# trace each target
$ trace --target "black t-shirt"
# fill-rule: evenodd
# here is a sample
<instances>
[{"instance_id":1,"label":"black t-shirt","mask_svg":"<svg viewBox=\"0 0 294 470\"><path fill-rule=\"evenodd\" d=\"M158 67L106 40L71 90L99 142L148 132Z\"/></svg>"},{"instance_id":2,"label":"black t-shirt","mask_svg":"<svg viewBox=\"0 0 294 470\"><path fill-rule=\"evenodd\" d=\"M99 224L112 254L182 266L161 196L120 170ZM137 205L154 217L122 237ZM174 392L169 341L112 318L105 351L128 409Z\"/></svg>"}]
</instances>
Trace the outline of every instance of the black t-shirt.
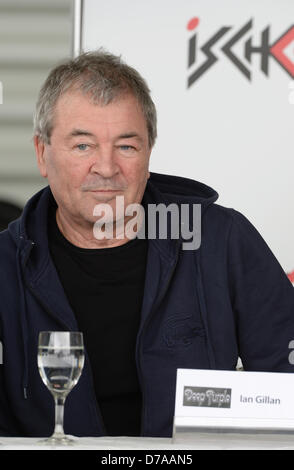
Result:
<instances>
[{"instance_id":1,"label":"black t-shirt","mask_svg":"<svg viewBox=\"0 0 294 470\"><path fill-rule=\"evenodd\" d=\"M52 208L49 218L49 244L50 252L69 302L75 314L79 329L84 334L84 341L91 365L97 401L99 405L107 434L131 436L140 435L142 398L137 373L135 358L136 339L140 321L140 315L143 297L148 244L147 240L136 238L119 247L95 249L85 249L74 246L61 233L56 222L56 208Z\"/></svg>"}]
</instances>

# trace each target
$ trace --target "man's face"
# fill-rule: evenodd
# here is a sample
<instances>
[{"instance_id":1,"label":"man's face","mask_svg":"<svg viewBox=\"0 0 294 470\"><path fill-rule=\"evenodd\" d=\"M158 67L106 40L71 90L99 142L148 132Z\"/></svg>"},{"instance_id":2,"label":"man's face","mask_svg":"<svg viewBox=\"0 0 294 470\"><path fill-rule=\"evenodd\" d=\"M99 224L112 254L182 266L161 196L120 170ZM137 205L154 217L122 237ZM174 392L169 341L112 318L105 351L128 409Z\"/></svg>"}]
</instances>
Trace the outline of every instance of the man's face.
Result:
<instances>
[{"instance_id":1,"label":"man's face","mask_svg":"<svg viewBox=\"0 0 294 470\"><path fill-rule=\"evenodd\" d=\"M148 169L151 150L148 143L148 134L146 122L139 104L133 95L128 94L105 106L96 105L91 102L90 98L77 91L72 91L61 96L56 105L53 122L53 130L49 144L44 144L39 138L35 137L35 146L41 175L47 178L60 212L67 220L86 226L93 225L95 218L93 214L94 207L100 203L108 203L112 208L115 219L115 196L124 196L124 207L132 203L141 203L149 174Z\"/></svg>"}]
</instances>

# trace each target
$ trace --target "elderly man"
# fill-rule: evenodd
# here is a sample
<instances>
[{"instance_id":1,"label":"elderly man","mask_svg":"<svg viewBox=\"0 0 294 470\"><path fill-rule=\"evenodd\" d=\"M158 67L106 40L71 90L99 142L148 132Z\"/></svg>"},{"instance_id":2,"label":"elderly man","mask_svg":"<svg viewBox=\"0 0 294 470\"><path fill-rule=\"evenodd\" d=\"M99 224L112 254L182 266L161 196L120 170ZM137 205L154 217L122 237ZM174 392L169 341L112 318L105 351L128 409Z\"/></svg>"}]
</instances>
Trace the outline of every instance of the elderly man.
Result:
<instances>
[{"instance_id":1,"label":"elderly man","mask_svg":"<svg viewBox=\"0 0 294 470\"><path fill-rule=\"evenodd\" d=\"M191 179L148 173L149 159L156 137L156 111L145 82L136 71L111 54L100 52L85 54L56 67L50 74L41 90L36 108L34 140L39 170L50 184L29 200L21 217L0 234L1 279L0 338L3 345L3 363L0 367L0 435L45 436L51 433L54 420L53 401L40 379L36 360L39 331L83 331L87 360L80 380L67 399L65 410L65 432L82 436L121 435L170 436L172 432L177 368L223 369L234 370L239 356L246 370L265 371L293 371L288 359L288 344L294 337L294 289L266 244L246 218L238 212L216 205L217 192ZM149 205L201 207L201 243L184 250L183 235L171 236L171 220L167 218L167 237L148 236L150 225L146 212ZM124 230L132 219L128 208L135 204L145 209L145 217L137 218L131 238Z\"/></svg>"}]
</instances>

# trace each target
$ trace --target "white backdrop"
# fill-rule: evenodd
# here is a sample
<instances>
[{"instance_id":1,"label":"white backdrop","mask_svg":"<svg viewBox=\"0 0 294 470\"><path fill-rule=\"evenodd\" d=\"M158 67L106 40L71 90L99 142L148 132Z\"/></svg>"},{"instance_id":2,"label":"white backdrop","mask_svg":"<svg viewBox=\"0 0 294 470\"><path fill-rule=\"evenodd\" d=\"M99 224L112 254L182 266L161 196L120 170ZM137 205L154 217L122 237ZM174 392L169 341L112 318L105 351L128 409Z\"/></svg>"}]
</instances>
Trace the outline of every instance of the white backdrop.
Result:
<instances>
[{"instance_id":1,"label":"white backdrop","mask_svg":"<svg viewBox=\"0 0 294 470\"><path fill-rule=\"evenodd\" d=\"M220 195L218 203L238 210L248 217L265 239L286 271L294 270L294 161L293 148L294 126L294 104L290 96L294 75L294 0L83 0L81 46L84 51L103 47L114 54L120 54L125 61L136 68L147 80L158 110L158 139L151 157L151 171L190 177L214 187ZM215 61L189 88L186 83L207 61L207 56L201 48L218 33L220 37L207 52ZM277 61L268 50L280 39L275 49L281 48ZM263 30L263 50L249 56L249 47L261 47ZM261 68L262 57L264 66L268 63L267 75ZM188 46L195 40L195 53ZM199 20L194 25L188 22L195 17ZM188 50L190 49L191 63L188 67ZM229 51L222 50L225 45Z\"/></svg>"}]
</instances>

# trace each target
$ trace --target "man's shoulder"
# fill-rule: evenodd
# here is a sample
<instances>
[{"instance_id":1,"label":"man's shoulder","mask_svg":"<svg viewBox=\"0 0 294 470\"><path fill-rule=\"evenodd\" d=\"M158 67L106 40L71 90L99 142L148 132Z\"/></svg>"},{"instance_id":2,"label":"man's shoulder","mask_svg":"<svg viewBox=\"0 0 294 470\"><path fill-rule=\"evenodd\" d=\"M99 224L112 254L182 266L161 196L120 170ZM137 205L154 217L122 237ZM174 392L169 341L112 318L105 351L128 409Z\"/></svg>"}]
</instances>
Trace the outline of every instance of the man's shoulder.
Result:
<instances>
[{"instance_id":1,"label":"man's shoulder","mask_svg":"<svg viewBox=\"0 0 294 470\"><path fill-rule=\"evenodd\" d=\"M250 232L254 233L259 234L258 230L256 228L249 218L241 212L235 209L222 206L217 204L213 204L210 208L211 210L209 215L213 218L217 218L224 221L230 225L230 231L235 233L236 232L245 233Z\"/></svg>"},{"instance_id":2,"label":"man's shoulder","mask_svg":"<svg viewBox=\"0 0 294 470\"><path fill-rule=\"evenodd\" d=\"M217 224L221 223L222 224L226 224L224 225L230 226L234 223L235 219L239 214L242 218L243 217L241 213L232 208L223 206L219 204L215 203L213 203L207 207L203 215L205 215L205 219L212 223L213 222Z\"/></svg>"},{"instance_id":3,"label":"man's shoulder","mask_svg":"<svg viewBox=\"0 0 294 470\"><path fill-rule=\"evenodd\" d=\"M222 240L231 245L237 244L250 245L255 244L253 245L263 244L264 240L262 235L249 219L242 213L236 209L227 207L214 203L209 206L204 214L202 214L202 220L203 234L211 240L216 238Z\"/></svg>"}]
</instances>

